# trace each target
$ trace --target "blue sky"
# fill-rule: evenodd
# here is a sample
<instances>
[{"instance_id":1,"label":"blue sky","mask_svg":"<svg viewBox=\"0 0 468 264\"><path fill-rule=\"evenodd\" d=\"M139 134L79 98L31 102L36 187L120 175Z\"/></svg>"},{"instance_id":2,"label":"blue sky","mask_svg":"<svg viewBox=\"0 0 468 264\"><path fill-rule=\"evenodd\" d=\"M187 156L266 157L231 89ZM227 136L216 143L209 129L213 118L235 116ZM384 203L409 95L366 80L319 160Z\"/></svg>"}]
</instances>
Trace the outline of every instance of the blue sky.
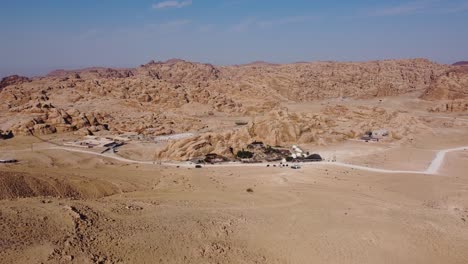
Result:
<instances>
[{"instance_id":1,"label":"blue sky","mask_svg":"<svg viewBox=\"0 0 468 264\"><path fill-rule=\"evenodd\" d=\"M442 63L450 63L460 60L468 60L468 0L401 0L379 1L372 0L338 1L290 0L286 1L260 0L138 0L83 0L77 1L55 0L4 0L0 9L0 77L10 74L39 75L58 68L78 68L91 66L132 67L154 60L178 58L221 65L246 63L258 60L281 63L300 61L331 60L340 61L361 61L379 59L424 57Z\"/></svg>"}]
</instances>

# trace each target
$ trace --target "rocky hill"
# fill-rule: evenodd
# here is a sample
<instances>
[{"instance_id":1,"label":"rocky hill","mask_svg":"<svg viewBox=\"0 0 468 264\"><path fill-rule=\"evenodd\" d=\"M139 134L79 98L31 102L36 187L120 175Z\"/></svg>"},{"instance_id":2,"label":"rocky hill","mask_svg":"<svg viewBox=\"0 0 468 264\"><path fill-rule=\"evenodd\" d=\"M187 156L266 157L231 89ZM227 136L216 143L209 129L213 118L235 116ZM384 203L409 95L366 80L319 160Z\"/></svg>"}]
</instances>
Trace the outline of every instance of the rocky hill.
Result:
<instances>
[{"instance_id":1,"label":"rocky hill","mask_svg":"<svg viewBox=\"0 0 468 264\"><path fill-rule=\"evenodd\" d=\"M237 151L242 149L251 142L260 141L271 146L289 145L311 143L322 145L355 138L363 134L367 131L385 127L391 130L389 140L399 140L403 138L411 139L414 133L429 129L422 122L407 113L400 111L389 112L380 108L372 108L364 107L350 108L338 105L333 107L327 107L323 112L311 114L301 114L282 111L274 111L264 116L255 119L244 128L218 133L206 133L195 137L172 142L156 154L156 158L171 160L186 160L202 156L208 153L216 153L232 159Z\"/></svg>"},{"instance_id":2,"label":"rocky hill","mask_svg":"<svg viewBox=\"0 0 468 264\"><path fill-rule=\"evenodd\" d=\"M442 75L436 78L429 86L422 96L423 99L430 100L449 100L464 99L468 99L468 66L460 66L458 67L453 67L449 69Z\"/></svg>"},{"instance_id":3,"label":"rocky hill","mask_svg":"<svg viewBox=\"0 0 468 264\"><path fill-rule=\"evenodd\" d=\"M20 84L25 82L29 82L30 80L29 78L22 76L17 75L13 75L3 78L0 82L0 90L1 90L6 87L12 85Z\"/></svg>"},{"instance_id":4,"label":"rocky hill","mask_svg":"<svg viewBox=\"0 0 468 264\"><path fill-rule=\"evenodd\" d=\"M468 61L461 61L457 62L451 65L456 66L461 66L468 65Z\"/></svg>"},{"instance_id":5,"label":"rocky hill","mask_svg":"<svg viewBox=\"0 0 468 264\"><path fill-rule=\"evenodd\" d=\"M261 65L251 65L223 68L222 75L231 80L237 80L237 87L242 91L258 90L267 91L269 95L294 101L306 101L330 98L342 97L369 98L383 96L391 96L415 92L425 91L431 82L448 69L445 65L436 64L424 59L415 59L413 60L395 60L354 63L327 62L299 63L275 66Z\"/></svg>"},{"instance_id":6,"label":"rocky hill","mask_svg":"<svg viewBox=\"0 0 468 264\"><path fill-rule=\"evenodd\" d=\"M0 130L13 130L13 134L43 134L76 131L85 134L108 129L116 133L133 132L149 135L159 135L199 130L205 128L207 124L197 117L217 114L225 116L268 116L281 110L280 104L284 102L299 102L335 98L369 98L410 94L429 100L458 99L467 98L467 68L437 64L424 59L394 60L363 62L324 62L298 63L281 65L260 62L244 65L218 67L211 65L174 59L164 62L150 62L135 68L122 69L102 68L90 68L78 70L60 70L52 72L46 76L29 79L25 77L13 76L4 78L0 84ZM289 141L291 136L285 127L294 127L298 124L264 121L272 126L263 128L278 132L263 136L277 138L277 142ZM305 138L318 141L315 133L293 136L294 140ZM250 138L256 137L251 133L263 123L259 121L251 126ZM315 119L308 117L307 122L316 123ZM294 128L305 132L310 128Z\"/></svg>"}]
</instances>

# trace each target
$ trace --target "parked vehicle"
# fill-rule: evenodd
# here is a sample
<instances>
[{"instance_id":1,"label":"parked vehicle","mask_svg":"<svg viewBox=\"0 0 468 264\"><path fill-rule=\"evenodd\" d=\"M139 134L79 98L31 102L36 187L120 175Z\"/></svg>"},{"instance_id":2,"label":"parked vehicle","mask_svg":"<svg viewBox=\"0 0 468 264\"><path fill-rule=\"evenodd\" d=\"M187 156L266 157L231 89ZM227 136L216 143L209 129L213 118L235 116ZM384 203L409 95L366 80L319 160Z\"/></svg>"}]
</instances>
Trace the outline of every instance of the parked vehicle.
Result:
<instances>
[{"instance_id":1,"label":"parked vehicle","mask_svg":"<svg viewBox=\"0 0 468 264\"><path fill-rule=\"evenodd\" d=\"M291 169L301 169L301 166L297 165L293 165L292 164Z\"/></svg>"},{"instance_id":2,"label":"parked vehicle","mask_svg":"<svg viewBox=\"0 0 468 264\"><path fill-rule=\"evenodd\" d=\"M202 168L202 165L198 165L200 164L196 165L195 164L195 168Z\"/></svg>"}]
</instances>

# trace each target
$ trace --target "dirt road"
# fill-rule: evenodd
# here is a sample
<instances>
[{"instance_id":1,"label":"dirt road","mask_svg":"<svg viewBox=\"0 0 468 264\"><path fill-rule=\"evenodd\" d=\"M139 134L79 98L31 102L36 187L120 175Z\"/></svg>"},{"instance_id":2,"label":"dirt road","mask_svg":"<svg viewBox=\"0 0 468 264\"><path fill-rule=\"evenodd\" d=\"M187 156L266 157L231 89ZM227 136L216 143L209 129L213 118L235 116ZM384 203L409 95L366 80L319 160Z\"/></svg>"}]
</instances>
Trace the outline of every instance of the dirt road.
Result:
<instances>
[{"instance_id":1,"label":"dirt road","mask_svg":"<svg viewBox=\"0 0 468 264\"><path fill-rule=\"evenodd\" d=\"M313 166L328 165L344 167L371 172L398 174L437 174L444 161L446 154L452 152L464 151L468 150L468 146L467 146L453 148L440 150L436 152L436 154L427 169L417 171L390 169L386 169L374 168L339 162L309 162L301 163L302 166ZM158 162L154 161L141 161L133 160L121 157L113 153L105 153L103 154L95 152L65 147L52 147L48 149L56 149L93 155L109 158L123 162L141 164L157 164L167 166L171 166L192 167L193 165L185 163ZM263 167L266 165L260 163L254 164L236 163L232 162L232 163L217 164L207 165L207 167Z\"/></svg>"}]
</instances>

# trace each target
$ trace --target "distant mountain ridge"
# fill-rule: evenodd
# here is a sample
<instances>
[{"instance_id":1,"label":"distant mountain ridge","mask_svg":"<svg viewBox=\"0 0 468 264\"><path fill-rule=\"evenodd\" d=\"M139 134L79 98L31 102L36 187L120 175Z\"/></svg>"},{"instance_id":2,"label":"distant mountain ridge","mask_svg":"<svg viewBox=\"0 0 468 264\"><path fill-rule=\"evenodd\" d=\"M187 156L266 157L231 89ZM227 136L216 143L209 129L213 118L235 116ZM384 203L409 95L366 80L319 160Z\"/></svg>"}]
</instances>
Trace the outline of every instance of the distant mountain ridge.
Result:
<instances>
[{"instance_id":1,"label":"distant mountain ridge","mask_svg":"<svg viewBox=\"0 0 468 264\"><path fill-rule=\"evenodd\" d=\"M464 85L451 85L451 93L441 92L448 80L441 82L436 81L443 77L456 83L464 78L464 71L456 70L458 66L451 66L435 63L425 59L410 59L361 62L306 62L286 64L276 64L260 61L242 65L230 66L215 66L210 64L193 62L177 59L172 59L165 61L152 61L135 68L116 68L94 67L72 70L56 70L43 77L36 77L31 79L14 76L4 78L1 85L4 89L14 84L28 93L29 87L47 87L53 90L54 85L48 85L56 82L78 88L85 84L91 92L105 85L111 85L115 88L105 94L113 94L118 87L125 86L129 93L148 98L149 102L168 96L157 92L166 89L171 93L182 91L172 87L183 87L185 92L199 90L216 92L231 100L244 101L242 98L264 101L290 100L295 101L306 101L340 97L368 98L386 96L392 96L409 93L418 92L425 98L438 99L437 94L450 98L462 96L465 92L452 92L460 87L463 91ZM193 101L184 94L184 101ZM435 95L430 92L438 90ZM462 65L463 61L456 64ZM174 104L179 105L184 102Z\"/></svg>"},{"instance_id":2,"label":"distant mountain ridge","mask_svg":"<svg viewBox=\"0 0 468 264\"><path fill-rule=\"evenodd\" d=\"M468 65L468 61L461 61L457 62L451 65L456 66L461 66Z\"/></svg>"}]
</instances>

